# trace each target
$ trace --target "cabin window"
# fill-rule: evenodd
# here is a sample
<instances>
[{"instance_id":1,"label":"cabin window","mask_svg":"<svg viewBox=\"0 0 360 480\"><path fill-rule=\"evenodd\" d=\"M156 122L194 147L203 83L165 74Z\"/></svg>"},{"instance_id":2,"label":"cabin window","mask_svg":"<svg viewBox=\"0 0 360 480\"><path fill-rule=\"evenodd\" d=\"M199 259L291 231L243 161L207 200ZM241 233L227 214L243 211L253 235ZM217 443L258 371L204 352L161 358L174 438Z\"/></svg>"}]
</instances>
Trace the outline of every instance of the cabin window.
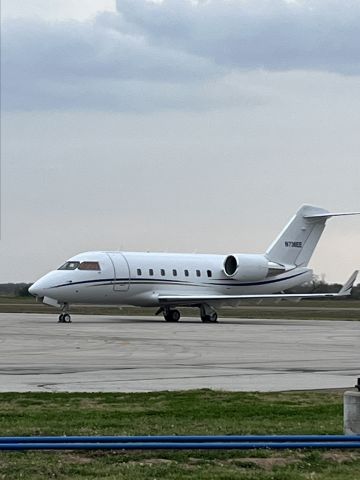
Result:
<instances>
[{"instance_id":1,"label":"cabin window","mask_svg":"<svg viewBox=\"0 0 360 480\"><path fill-rule=\"evenodd\" d=\"M160 270L161 276L165 276L165 270L163 269Z\"/></svg>"},{"instance_id":2,"label":"cabin window","mask_svg":"<svg viewBox=\"0 0 360 480\"><path fill-rule=\"evenodd\" d=\"M80 262L76 261L68 261L63 264L63 265L58 268L58 270L74 270L78 268L80 264Z\"/></svg>"},{"instance_id":3,"label":"cabin window","mask_svg":"<svg viewBox=\"0 0 360 480\"><path fill-rule=\"evenodd\" d=\"M207 275L210 279L212 276L212 271L211 270L207 270Z\"/></svg>"},{"instance_id":4,"label":"cabin window","mask_svg":"<svg viewBox=\"0 0 360 480\"><path fill-rule=\"evenodd\" d=\"M137 275L140 276L142 275L142 272L140 268L138 268L137 271Z\"/></svg>"},{"instance_id":5,"label":"cabin window","mask_svg":"<svg viewBox=\"0 0 360 480\"><path fill-rule=\"evenodd\" d=\"M175 269L173 269L173 276L177 276L177 270Z\"/></svg>"},{"instance_id":6,"label":"cabin window","mask_svg":"<svg viewBox=\"0 0 360 480\"><path fill-rule=\"evenodd\" d=\"M81 262L78 268L80 270L87 270L96 271L100 271L100 266L99 262L91 261L83 261L85 262Z\"/></svg>"},{"instance_id":7,"label":"cabin window","mask_svg":"<svg viewBox=\"0 0 360 480\"><path fill-rule=\"evenodd\" d=\"M154 275L154 273L153 269L149 269L149 275L152 276Z\"/></svg>"},{"instance_id":8,"label":"cabin window","mask_svg":"<svg viewBox=\"0 0 360 480\"><path fill-rule=\"evenodd\" d=\"M186 268L184 271L185 276L188 277L189 276L189 272Z\"/></svg>"},{"instance_id":9,"label":"cabin window","mask_svg":"<svg viewBox=\"0 0 360 480\"><path fill-rule=\"evenodd\" d=\"M199 277L201 276L201 274L200 270L196 270L196 276Z\"/></svg>"}]
</instances>

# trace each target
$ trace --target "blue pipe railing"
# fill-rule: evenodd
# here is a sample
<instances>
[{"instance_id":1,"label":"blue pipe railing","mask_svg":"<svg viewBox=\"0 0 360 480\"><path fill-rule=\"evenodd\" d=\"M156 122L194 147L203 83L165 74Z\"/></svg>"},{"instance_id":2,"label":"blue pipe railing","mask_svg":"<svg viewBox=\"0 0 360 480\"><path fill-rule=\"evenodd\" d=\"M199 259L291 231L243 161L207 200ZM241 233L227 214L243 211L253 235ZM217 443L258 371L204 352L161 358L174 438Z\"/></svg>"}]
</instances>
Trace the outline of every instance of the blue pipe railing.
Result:
<instances>
[{"instance_id":1,"label":"blue pipe railing","mask_svg":"<svg viewBox=\"0 0 360 480\"><path fill-rule=\"evenodd\" d=\"M93 450L97 449L114 450L127 450L172 449L176 450L183 449L237 449L241 450L252 449L301 449L305 448L328 449L355 449L360 448L360 436L330 435L236 435L200 436L193 435L189 436L70 436L0 437L0 450Z\"/></svg>"},{"instance_id":2,"label":"blue pipe railing","mask_svg":"<svg viewBox=\"0 0 360 480\"><path fill-rule=\"evenodd\" d=\"M163 442L167 443L172 442L176 443L191 442L250 442L321 442L349 442L360 441L360 436L350 435L158 435L154 436L148 435L142 435L140 436L14 436L0 437L0 444L9 443L107 443L114 443Z\"/></svg>"},{"instance_id":3,"label":"blue pipe railing","mask_svg":"<svg viewBox=\"0 0 360 480\"><path fill-rule=\"evenodd\" d=\"M174 450L213 449L219 450L232 449L244 450L261 449L302 449L306 448L317 449L355 449L360 448L360 442L209 442L200 443L196 442L148 442L144 443L140 442L134 443L130 442L126 443L115 443L109 442L107 443L12 443L0 444L0 450L101 450L143 450L170 449Z\"/></svg>"}]
</instances>

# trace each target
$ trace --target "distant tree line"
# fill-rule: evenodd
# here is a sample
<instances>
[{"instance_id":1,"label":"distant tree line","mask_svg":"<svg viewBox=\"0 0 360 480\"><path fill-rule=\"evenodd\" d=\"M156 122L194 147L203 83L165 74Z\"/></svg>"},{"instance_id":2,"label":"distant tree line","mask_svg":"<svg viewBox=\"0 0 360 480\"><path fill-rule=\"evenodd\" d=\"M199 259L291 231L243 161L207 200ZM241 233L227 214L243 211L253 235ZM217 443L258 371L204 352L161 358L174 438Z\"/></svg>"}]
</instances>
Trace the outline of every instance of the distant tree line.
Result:
<instances>
[{"instance_id":1,"label":"distant tree line","mask_svg":"<svg viewBox=\"0 0 360 480\"><path fill-rule=\"evenodd\" d=\"M303 284L288 291L290 293L336 293L341 289L342 285L337 283L327 283L327 282L315 279L311 282L307 282ZM353 287L351 297L349 298L360 299L360 284Z\"/></svg>"},{"instance_id":2,"label":"distant tree line","mask_svg":"<svg viewBox=\"0 0 360 480\"><path fill-rule=\"evenodd\" d=\"M32 283L7 283L3 284L0 284L0 296L8 296L23 297L30 296L28 290Z\"/></svg>"},{"instance_id":3,"label":"distant tree line","mask_svg":"<svg viewBox=\"0 0 360 480\"><path fill-rule=\"evenodd\" d=\"M295 288L287 291L290 293L335 293L339 291L342 285L335 283L328 283L315 279L314 281L305 283ZM5 283L0 285L0 296L6 296L23 297L30 296L28 289L33 283ZM351 298L360 299L360 283L353 288Z\"/></svg>"}]
</instances>

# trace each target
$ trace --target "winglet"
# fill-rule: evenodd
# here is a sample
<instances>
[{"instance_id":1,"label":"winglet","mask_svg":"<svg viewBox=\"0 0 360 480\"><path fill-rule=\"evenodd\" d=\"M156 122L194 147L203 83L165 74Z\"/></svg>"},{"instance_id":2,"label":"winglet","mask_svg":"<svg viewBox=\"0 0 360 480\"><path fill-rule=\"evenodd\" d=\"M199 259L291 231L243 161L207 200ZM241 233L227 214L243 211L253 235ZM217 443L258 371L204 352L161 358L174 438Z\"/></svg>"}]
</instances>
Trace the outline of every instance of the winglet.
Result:
<instances>
[{"instance_id":1,"label":"winglet","mask_svg":"<svg viewBox=\"0 0 360 480\"><path fill-rule=\"evenodd\" d=\"M358 274L358 270L356 270L345 283L338 293L337 296L346 296L350 295L355 282L356 278Z\"/></svg>"}]
</instances>

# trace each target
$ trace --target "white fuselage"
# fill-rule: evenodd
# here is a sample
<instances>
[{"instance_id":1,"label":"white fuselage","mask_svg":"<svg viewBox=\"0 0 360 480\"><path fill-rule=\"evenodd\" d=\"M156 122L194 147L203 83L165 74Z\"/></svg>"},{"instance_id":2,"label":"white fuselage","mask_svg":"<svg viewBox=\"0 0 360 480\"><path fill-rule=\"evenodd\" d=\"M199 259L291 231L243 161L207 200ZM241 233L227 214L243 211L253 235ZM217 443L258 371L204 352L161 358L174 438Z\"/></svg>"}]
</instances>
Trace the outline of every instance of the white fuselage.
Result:
<instances>
[{"instance_id":1,"label":"white fuselage","mask_svg":"<svg viewBox=\"0 0 360 480\"><path fill-rule=\"evenodd\" d=\"M266 294L276 293L296 286L312 279L312 270L305 267L293 267L282 273L268 276L260 281L239 281L226 275L223 269L225 255L125 252L112 252L94 251L77 255L68 260L75 262L98 262L100 267L99 271L74 269L72 270L60 269L52 271L37 281L31 288L32 293L38 296L56 300L60 304L82 304L150 306L155 307L159 306L158 297L162 295L221 295ZM222 304L227 305L225 300Z\"/></svg>"}]
</instances>

